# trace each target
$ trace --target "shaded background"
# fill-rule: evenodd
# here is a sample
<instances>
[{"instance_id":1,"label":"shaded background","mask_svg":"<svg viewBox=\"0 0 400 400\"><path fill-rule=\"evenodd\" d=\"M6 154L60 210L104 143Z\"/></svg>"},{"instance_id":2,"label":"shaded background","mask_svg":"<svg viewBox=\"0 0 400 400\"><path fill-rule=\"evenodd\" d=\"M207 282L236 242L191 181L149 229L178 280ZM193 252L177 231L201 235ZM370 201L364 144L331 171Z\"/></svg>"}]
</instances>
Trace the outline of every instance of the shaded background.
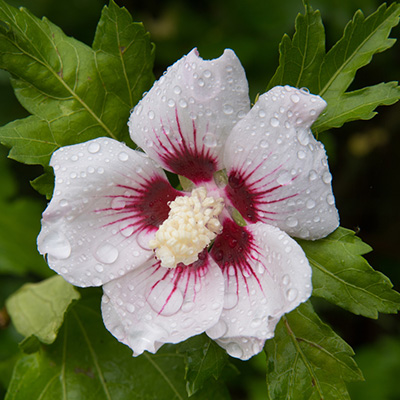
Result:
<instances>
[{"instance_id":1,"label":"shaded background","mask_svg":"<svg viewBox=\"0 0 400 400\"><path fill-rule=\"evenodd\" d=\"M116 0L120 6L126 6L136 21L142 21L156 46L155 73L157 77L172 63L197 46L203 59L219 57L225 48L232 48L242 61L249 81L251 98L264 91L278 64L278 46L284 32L293 35L295 16L305 10L300 0L271 1L267 0L206 0L202 1L162 0L135 1ZM390 277L396 289L400 291L399 212L400 104L379 109L379 115L372 120L349 123L343 128L322 134L320 138L327 148L337 204L341 217L341 225L357 231L362 239L375 249L365 257L373 266ZM398 316L383 315L376 321L352 315L322 301L314 302L320 314L356 351L356 358L368 382L351 385L352 399L396 400L400 398L400 391L397 380L400 375L400 320ZM97 0L73 0L57 2L53 0L8 0L11 5L28 7L37 16L46 16L70 35L90 45L102 8L109 1ZM359 7L368 15L382 3L374 0L311 0L314 9L320 9L327 34L327 48L331 47L341 36L344 27ZM265 357L262 353L249 363L236 362L241 374L241 379L231 379L230 386L233 399L265 399L264 369ZM359 71L351 89L399 79L400 65L400 44L396 44L393 48L374 57L372 64ZM9 83L7 73L0 71L0 125L27 115L15 98ZM37 198L45 206L45 201L29 186L29 181L41 174L41 167L21 165L11 160L7 162L12 168L18 188L13 197L29 196ZM6 149L0 147L0 157L5 158ZM398 26L390 37L399 37Z\"/></svg>"}]
</instances>

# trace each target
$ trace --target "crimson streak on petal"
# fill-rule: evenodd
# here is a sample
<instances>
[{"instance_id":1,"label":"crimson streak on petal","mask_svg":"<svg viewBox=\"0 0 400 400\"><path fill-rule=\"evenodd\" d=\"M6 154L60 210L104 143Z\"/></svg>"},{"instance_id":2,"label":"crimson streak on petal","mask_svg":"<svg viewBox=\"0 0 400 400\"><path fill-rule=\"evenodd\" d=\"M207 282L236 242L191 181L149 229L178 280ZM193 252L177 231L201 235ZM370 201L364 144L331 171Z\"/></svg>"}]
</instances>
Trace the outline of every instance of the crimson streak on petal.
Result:
<instances>
[{"instance_id":1,"label":"crimson streak on petal","mask_svg":"<svg viewBox=\"0 0 400 400\"><path fill-rule=\"evenodd\" d=\"M178 196L183 194L172 187L167 180L160 176L156 176L151 179L147 179L138 187L133 187L126 185L116 185L120 188L126 190L120 195L115 195L111 196L111 207L95 211L98 212L107 212L116 218L107 225L118 223L124 223L121 229L121 233L126 236L129 231L132 233L144 230L154 231L167 219L170 209L168 204Z\"/></svg>"},{"instance_id":2,"label":"crimson streak on petal","mask_svg":"<svg viewBox=\"0 0 400 400\"><path fill-rule=\"evenodd\" d=\"M257 264L260 253L254 239L253 235L244 227L238 225L233 221L227 218L223 223L223 232L217 237L211 250L211 255L222 270L228 280L232 279L236 279L236 283L237 291L239 291L239 277L242 277L246 285L248 292L247 278L254 277L258 283L261 290L263 290L253 266Z\"/></svg>"},{"instance_id":3,"label":"crimson streak on petal","mask_svg":"<svg viewBox=\"0 0 400 400\"><path fill-rule=\"evenodd\" d=\"M184 176L196 184L212 180L213 174L217 169L216 167L217 163L210 151L203 143L199 146L197 142L198 138L197 131L194 120L192 122L192 132L183 132L181 124L176 110L175 114L177 130L175 133L172 127L167 130L162 122L162 130L164 135L163 139L157 136L158 143L155 144L160 148L159 155L169 170L176 174ZM165 139L169 143L165 144Z\"/></svg>"}]
</instances>

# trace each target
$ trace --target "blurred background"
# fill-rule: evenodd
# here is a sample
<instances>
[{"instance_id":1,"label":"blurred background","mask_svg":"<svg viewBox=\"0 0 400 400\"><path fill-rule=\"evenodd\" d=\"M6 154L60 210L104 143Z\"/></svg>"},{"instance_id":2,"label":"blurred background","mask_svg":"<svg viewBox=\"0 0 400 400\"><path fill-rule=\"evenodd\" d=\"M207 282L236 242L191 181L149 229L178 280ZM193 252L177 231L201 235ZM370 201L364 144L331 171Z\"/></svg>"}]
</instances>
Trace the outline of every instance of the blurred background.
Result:
<instances>
[{"instance_id":1,"label":"blurred background","mask_svg":"<svg viewBox=\"0 0 400 400\"><path fill-rule=\"evenodd\" d=\"M232 48L239 57L247 73L252 101L258 93L263 93L278 64L278 45L284 33L293 34L296 14L305 12L301 0L272 1L268 0L201 0L195 1L173 0L117 0L118 5L127 7L135 21L142 21L156 46L155 75L159 76L172 63L197 46L203 59L219 57L225 48ZM372 266L390 277L396 289L400 291L400 261L399 240L400 214L398 205L400 196L400 104L388 107L381 107L377 116L371 121L352 122L337 130L323 133L319 138L327 148L337 206L340 213L342 226L356 231L363 240L375 249L366 257ZM368 381L349 386L353 399L395 400L400 398L400 389L397 381L400 374L400 316L381 315L379 320L370 320L347 313L325 302L313 302L322 318L356 350L356 359ZM99 0L73 0L58 2L51 0L7 0L10 5L26 7L38 17L46 16L70 35L90 45L103 7L109 1ZM42 173L41 167L27 166L6 159L7 149L0 146L0 197L11 203L24 198L34 203L35 214L27 217L25 229L32 233L32 250L35 245L34 239L40 228L40 213L45 207L46 201L32 189L28 182ZM381 2L374 0L311 0L312 8L320 10L326 28L328 49L340 38L344 27L359 7L368 15L377 9ZM242 378L229 381L233 399L265 399L265 356L261 354L249 363L236 362ZM400 80L400 44L396 44L393 48L374 57L372 64L359 71L350 90L387 81ZM28 115L14 97L7 73L0 71L0 125ZM4 299L26 280L41 279L34 272L11 278L3 271L1 278L4 284L9 278L10 284L0 288L0 310L4 304ZM392 33L391 37L399 37L399 26ZM0 345L0 361L4 352Z\"/></svg>"}]
</instances>

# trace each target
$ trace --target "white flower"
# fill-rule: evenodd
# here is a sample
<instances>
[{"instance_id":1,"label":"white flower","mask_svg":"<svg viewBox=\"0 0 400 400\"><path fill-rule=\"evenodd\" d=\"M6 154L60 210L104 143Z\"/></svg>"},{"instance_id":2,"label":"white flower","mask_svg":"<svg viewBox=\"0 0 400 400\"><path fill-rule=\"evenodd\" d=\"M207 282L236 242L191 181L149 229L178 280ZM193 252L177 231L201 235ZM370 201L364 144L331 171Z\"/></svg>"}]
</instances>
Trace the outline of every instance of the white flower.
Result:
<instances>
[{"instance_id":1,"label":"white flower","mask_svg":"<svg viewBox=\"0 0 400 400\"><path fill-rule=\"evenodd\" d=\"M290 236L313 240L326 236L339 225L331 187L331 179L323 146L313 138L310 127L326 105L321 98L291 87L276 87L261 96L251 110L244 70L233 51L227 49L219 59L204 61L194 50L169 68L133 110L129 122L130 136L144 152L132 149L112 139L102 138L59 149L50 159L56 178L53 198L43 215L42 230L38 238L39 252L47 255L48 265L76 286L103 286L102 312L105 325L116 338L131 347L136 356L146 350L154 353L165 343L176 343L204 332L234 357L247 359L262 350L265 340L273 336L275 327L281 316L308 299L311 293L311 269L301 248ZM192 187L185 192L172 188L162 168L192 181ZM238 212L248 225L244 226L235 223Z\"/></svg>"}]
</instances>

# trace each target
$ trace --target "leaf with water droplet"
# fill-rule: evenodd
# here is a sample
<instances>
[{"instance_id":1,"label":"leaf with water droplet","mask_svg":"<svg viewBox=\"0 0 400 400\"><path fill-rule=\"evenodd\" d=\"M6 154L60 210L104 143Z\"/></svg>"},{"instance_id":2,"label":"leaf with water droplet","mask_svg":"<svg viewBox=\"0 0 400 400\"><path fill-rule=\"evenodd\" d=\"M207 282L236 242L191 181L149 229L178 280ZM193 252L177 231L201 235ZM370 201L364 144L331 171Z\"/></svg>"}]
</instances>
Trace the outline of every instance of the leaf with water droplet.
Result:
<instances>
[{"instance_id":1,"label":"leaf with water droplet","mask_svg":"<svg viewBox=\"0 0 400 400\"><path fill-rule=\"evenodd\" d=\"M379 312L388 313L396 313L400 308L400 294L393 290L390 280L380 272L374 270L362 256L372 250L369 246L362 242L353 231L342 228L338 229L325 238L315 241L298 240L306 254L313 269L313 296L322 297L331 302L356 314L372 318L377 318Z\"/></svg>"},{"instance_id":2,"label":"leaf with water droplet","mask_svg":"<svg viewBox=\"0 0 400 400\"><path fill-rule=\"evenodd\" d=\"M57 275L39 283L31 284L27 284L23 286L9 297L6 303L7 309L11 317L13 323L18 332L27 337L34 336L44 343L48 344L53 343L64 320L64 314L73 301L80 298L79 292L70 284L65 281L62 277Z\"/></svg>"},{"instance_id":3,"label":"leaf with water droplet","mask_svg":"<svg viewBox=\"0 0 400 400\"><path fill-rule=\"evenodd\" d=\"M350 399L344 382L362 380L362 374L352 357L354 353L349 345L344 342L330 327L322 322L312 308L311 304L308 302L301 305L293 311L282 318L276 328L274 338L267 341L264 348L267 355L267 387L270 400L290 399L297 400L322 399Z\"/></svg>"}]
</instances>

